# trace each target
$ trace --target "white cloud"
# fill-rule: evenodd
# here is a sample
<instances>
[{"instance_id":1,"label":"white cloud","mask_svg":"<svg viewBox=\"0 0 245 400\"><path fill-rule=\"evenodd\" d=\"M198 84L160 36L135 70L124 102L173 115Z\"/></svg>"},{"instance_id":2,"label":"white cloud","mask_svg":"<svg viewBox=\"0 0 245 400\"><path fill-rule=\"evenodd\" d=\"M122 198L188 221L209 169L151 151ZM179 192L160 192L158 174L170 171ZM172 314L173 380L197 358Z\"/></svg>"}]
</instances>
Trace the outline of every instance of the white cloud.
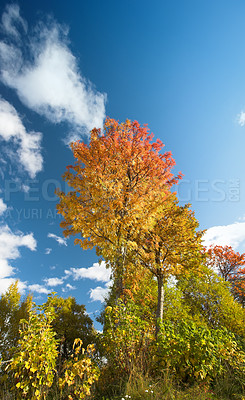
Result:
<instances>
[{"instance_id":1,"label":"white cloud","mask_svg":"<svg viewBox=\"0 0 245 400\"><path fill-rule=\"evenodd\" d=\"M66 286L62 288L62 292L67 292L71 290L75 290L76 288L76 287L68 283L67 285L66 283Z\"/></svg>"},{"instance_id":2,"label":"white cloud","mask_svg":"<svg viewBox=\"0 0 245 400\"><path fill-rule=\"evenodd\" d=\"M208 229L204 235L204 245L208 247L213 244L223 246L227 245L232 247L236 249L241 245L242 245L245 240L245 222L237 222L228 225L220 226L215 226Z\"/></svg>"},{"instance_id":3,"label":"white cloud","mask_svg":"<svg viewBox=\"0 0 245 400\"><path fill-rule=\"evenodd\" d=\"M50 290L46 288L42 285L38 284L31 284L33 285L29 285L28 287L30 291L35 292L42 294L49 294L50 292Z\"/></svg>"},{"instance_id":4,"label":"white cloud","mask_svg":"<svg viewBox=\"0 0 245 400\"><path fill-rule=\"evenodd\" d=\"M38 172L42 171L43 161L41 154L41 141L42 135L38 132L27 132L23 124L14 107L9 103L1 98L0 99L0 138L5 141L9 142L11 140L17 147L17 154L20 162L31 178L34 178Z\"/></svg>"},{"instance_id":5,"label":"white cloud","mask_svg":"<svg viewBox=\"0 0 245 400\"><path fill-rule=\"evenodd\" d=\"M44 280L47 286L56 287L54 286L62 285L64 281L64 279L55 277L51 278L45 278Z\"/></svg>"},{"instance_id":6,"label":"white cloud","mask_svg":"<svg viewBox=\"0 0 245 400\"><path fill-rule=\"evenodd\" d=\"M28 193L30 190L31 189L29 185L23 184L21 185L21 189L24 193Z\"/></svg>"},{"instance_id":7,"label":"white cloud","mask_svg":"<svg viewBox=\"0 0 245 400\"><path fill-rule=\"evenodd\" d=\"M76 288L76 287L68 283L67 285L66 283L66 288L69 290L75 290Z\"/></svg>"},{"instance_id":8,"label":"white cloud","mask_svg":"<svg viewBox=\"0 0 245 400\"><path fill-rule=\"evenodd\" d=\"M94 263L91 267L87 268L70 268L69 270L65 270L66 277L71 277L75 280L83 279L85 278L97 281L105 282L105 287L99 286L93 289L90 289L89 293L91 301L97 301L104 302L104 298L108 295L110 287L112 283L110 278L111 274L111 269L106 267L104 260L100 263Z\"/></svg>"},{"instance_id":9,"label":"white cloud","mask_svg":"<svg viewBox=\"0 0 245 400\"><path fill-rule=\"evenodd\" d=\"M0 294L2 294L6 292L10 285L15 283L16 281L16 279L12 278L3 278L5 279L0 279ZM20 293L24 293L24 291L26 288L27 287L26 282L23 282L18 280L18 288L20 292Z\"/></svg>"},{"instance_id":10,"label":"white cloud","mask_svg":"<svg viewBox=\"0 0 245 400\"><path fill-rule=\"evenodd\" d=\"M74 280L78 280L80 279L87 278L93 280L105 282L109 282L110 280L111 271L108 267L107 269L106 266L105 262L101 262L101 264L97 263L94 263L92 267L86 268L70 268L69 270L65 270L65 272L68 276L72 276Z\"/></svg>"},{"instance_id":11,"label":"white cloud","mask_svg":"<svg viewBox=\"0 0 245 400\"><path fill-rule=\"evenodd\" d=\"M242 128L245 124L245 112L243 111L241 111L238 115L238 123Z\"/></svg>"},{"instance_id":12,"label":"white cloud","mask_svg":"<svg viewBox=\"0 0 245 400\"><path fill-rule=\"evenodd\" d=\"M99 286L95 288L90 290L90 299L93 301L100 301L102 304L105 300L105 298L108 294L109 290L108 288L103 288Z\"/></svg>"},{"instance_id":13,"label":"white cloud","mask_svg":"<svg viewBox=\"0 0 245 400\"><path fill-rule=\"evenodd\" d=\"M27 48L23 50L20 45L15 43L9 44L10 34L20 34L11 23L7 24L8 28L4 30L8 35L8 45L6 41L0 42L0 56L2 60L1 77L2 82L11 88L15 89L21 101L27 106L56 124L65 121L69 123L74 137L79 138L81 134L87 133L94 127L102 127L105 116L105 106L106 96L94 89L90 82L85 79L81 74L78 67L76 58L72 53L68 46L68 29L65 28L53 21L47 24L41 23L36 27L34 36L29 36L28 40L22 39L22 45L26 44Z\"/></svg>"},{"instance_id":14,"label":"white cloud","mask_svg":"<svg viewBox=\"0 0 245 400\"><path fill-rule=\"evenodd\" d=\"M67 246L67 239L63 238L60 237L52 233L48 233L47 237L48 236L50 238L52 238L56 240L60 245L64 245Z\"/></svg>"},{"instance_id":15,"label":"white cloud","mask_svg":"<svg viewBox=\"0 0 245 400\"><path fill-rule=\"evenodd\" d=\"M21 18L19 11L19 6L16 4L9 4L11 5L7 5L5 11L2 16L2 30L7 34L12 36L16 39L20 38L19 37L19 33L15 25L19 27L21 26L24 30L26 33L27 29L27 25L25 21Z\"/></svg>"},{"instance_id":16,"label":"white cloud","mask_svg":"<svg viewBox=\"0 0 245 400\"><path fill-rule=\"evenodd\" d=\"M93 289L90 289L89 293L90 295L90 299L93 301L100 301L102 304L105 300L105 299L109 293L111 283L109 281L105 286L104 288L100 286L97 287Z\"/></svg>"},{"instance_id":17,"label":"white cloud","mask_svg":"<svg viewBox=\"0 0 245 400\"><path fill-rule=\"evenodd\" d=\"M50 248L46 248L45 250L45 254L48 255L51 253L52 249Z\"/></svg>"},{"instance_id":18,"label":"white cloud","mask_svg":"<svg viewBox=\"0 0 245 400\"><path fill-rule=\"evenodd\" d=\"M0 199L0 216L4 214L4 213L7 209L7 205L5 204L1 198Z\"/></svg>"},{"instance_id":19,"label":"white cloud","mask_svg":"<svg viewBox=\"0 0 245 400\"><path fill-rule=\"evenodd\" d=\"M34 238L32 233L25 235L21 232L14 234L6 224L5 226L0 226L0 292L5 290L9 285L15 281L15 279L9 277L14 274L14 268L9 264L9 260L14 260L20 257L19 247L27 247L32 251L36 250L36 241ZM20 281L20 287L24 288L25 283Z\"/></svg>"},{"instance_id":20,"label":"white cloud","mask_svg":"<svg viewBox=\"0 0 245 400\"><path fill-rule=\"evenodd\" d=\"M8 260L12 260L16 259L20 257L19 247L23 246L28 248L33 251L36 250L36 241L34 238L32 233L27 235L23 235L21 231L17 234L14 234L7 225L0 227L0 267L1 265L0 274L0 278L4 278L9 276L13 274L13 267L8 264Z\"/></svg>"}]
</instances>

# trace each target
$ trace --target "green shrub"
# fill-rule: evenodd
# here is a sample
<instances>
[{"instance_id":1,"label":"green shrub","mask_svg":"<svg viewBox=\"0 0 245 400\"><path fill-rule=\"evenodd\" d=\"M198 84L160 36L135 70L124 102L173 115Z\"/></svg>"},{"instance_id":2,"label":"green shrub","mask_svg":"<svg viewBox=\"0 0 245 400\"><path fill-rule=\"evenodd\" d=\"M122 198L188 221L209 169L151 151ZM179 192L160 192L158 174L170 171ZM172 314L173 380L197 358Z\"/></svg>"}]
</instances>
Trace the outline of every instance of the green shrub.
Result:
<instances>
[{"instance_id":1,"label":"green shrub","mask_svg":"<svg viewBox=\"0 0 245 400\"><path fill-rule=\"evenodd\" d=\"M234 334L229 332L226 328L210 329L207 326L198 324L192 320L182 320L176 323L170 321L166 321L161 324L158 340L158 349L157 360L161 369L168 369L175 374L178 379L189 382L212 381L216 378L224 375L228 369L233 371L233 379L243 380L245 384L245 354L239 347Z\"/></svg>"}]
</instances>

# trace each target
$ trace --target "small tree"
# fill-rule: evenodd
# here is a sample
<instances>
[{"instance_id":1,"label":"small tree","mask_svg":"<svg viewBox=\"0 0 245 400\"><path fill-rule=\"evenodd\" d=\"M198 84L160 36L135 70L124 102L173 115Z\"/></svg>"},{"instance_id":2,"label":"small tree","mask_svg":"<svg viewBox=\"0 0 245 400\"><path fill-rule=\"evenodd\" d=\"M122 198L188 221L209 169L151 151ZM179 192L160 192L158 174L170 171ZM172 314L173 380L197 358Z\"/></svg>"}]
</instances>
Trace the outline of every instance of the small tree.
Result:
<instances>
[{"instance_id":1,"label":"small tree","mask_svg":"<svg viewBox=\"0 0 245 400\"><path fill-rule=\"evenodd\" d=\"M245 265L245 253L241 254L239 252L235 252L231 246L221 246L215 245L217 246L211 246L207 251L207 257L208 255L207 263L217 271L221 275L223 279L227 281L231 281L233 277L237 272L240 267Z\"/></svg>"},{"instance_id":2,"label":"small tree","mask_svg":"<svg viewBox=\"0 0 245 400\"><path fill-rule=\"evenodd\" d=\"M14 282L16 283L11 284L6 292L1 296L0 301L0 357L3 361L7 361L11 358L14 348L19 338L19 324L20 320L24 318L28 318L28 313L30 305L32 301L31 296L26 296L28 297L21 302L21 296L18 289L18 281Z\"/></svg>"},{"instance_id":3,"label":"small tree","mask_svg":"<svg viewBox=\"0 0 245 400\"><path fill-rule=\"evenodd\" d=\"M216 329L220 327L224 327L229 331L233 333L238 337L245 338L245 311L241 305L234 298L230 290L230 285L223 278L218 276L210 267L203 266L198 274L193 271L190 271L186 274L181 275L177 283L178 288L181 290L181 298L183 302L188 308L188 314L195 319L199 318L204 321L211 329Z\"/></svg>"},{"instance_id":4,"label":"small tree","mask_svg":"<svg viewBox=\"0 0 245 400\"><path fill-rule=\"evenodd\" d=\"M198 223L188 205L183 207L179 206L174 196L172 196L164 204L162 208L162 213L159 219L156 220L154 226L147 231L140 234L138 238L138 244L137 253L140 263L152 272L157 279L158 287L158 297L156 317L157 319L163 320L164 290L164 285L170 275L177 275L184 271L193 268L198 269L202 259L202 246L201 242L202 232L197 232ZM158 323L156 326L156 335L158 331Z\"/></svg>"},{"instance_id":5,"label":"small tree","mask_svg":"<svg viewBox=\"0 0 245 400\"><path fill-rule=\"evenodd\" d=\"M13 372L16 382L15 386L20 399L25 398L29 400L43 400L47 398L57 372L56 368L58 360L58 348L59 342L56 338L56 333L51 326L57 316L51 302L48 301L45 305L37 307L33 302L30 312L28 320L21 320L20 335L14 355L7 369ZM82 345L82 340L76 337L70 353L66 360L62 364L58 385L60 389L60 395L69 400L82 399L90 393L90 388L94 381L98 379L99 373L98 368L93 359L93 355L95 350L94 344L87 345L86 355ZM49 299L57 299L51 295Z\"/></svg>"},{"instance_id":6,"label":"small tree","mask_svg":"<svg viewBox=\"0 0 245 400\"><path fill-rule=\"evenodd\" d=\"M149 345L153 337L153 328L150 322L142 318L142 310L130 300L124 302L120 299L114 307L108 306L105 310L105 320L104 331L102 337L102 342L105 350L105 354L111 367L113 367L115 374L119 377L124 375L129 375L132 370L135 366L143 368L148 361Z\"/></svg>"},{"instance_id":7,"label":"small tree","mask_svg":"<svg viewBox=\"0 0 245 400\"><path fill-rule=\"evenodd\" d=\"M37 400L46 399L49 390L53 382L55 371L57 355L57 342L55 338L55 333L52 329L51 324L54 318L54 312L52 308L38 307L37 308L33 302L33 306L30 312L29 320L21 320L20 337L17 344L17 350L13 357L9 367L15 374L16 382L16 387L21 396L27 397L30 400Z\"/></svg>"},{"instance_id":8,"label":"small tree","mask_svg":"<svg viewBox=\"0 0 245 400\"><path fill-rule=\"evenodd\" d=\"M232 287L232 292L235 298L245 305L245 253L241 254L239 252L235 252L231 246L215 246L211 246L207 251L207 264L214 268L219 275L226 281L230 282Z\"/></svg>"},{"instance_id":9,"label":"small tree","mask_svg":"<svg viewBox=\"0 0 245 400\"><path fill-rule=\"evenodd\" d=\"M73 344L75 339L79 338L82 340L85 347L90 344L96 342L96 335L92 320L86 312L85 306L77 304L75 298L70 296L66 299L58 296L54 294L49 295L45 307L52 307L54 310L54 318L51 323L52 327L56 334L56 338L59 342L59 370L61 369L63 361L69 357L73 352Z\"/></svg>"},{"instance_id":10,"label":"small tree","mask_svg":"<svg viewBox=\"0 0 245 400\"><path fill-rule=\"evenodd\" d=\"M159 350L156 368L168 367L180 378L186 380L216 380L220 382L223 379L231 385L235 384L244 390L245 355L244 350L245 326L245 313L243 308L233 297L229 289L229 285L210 268L203 266L199 271L189 270L179 276L176 285L165 289L164 318L158 337Z\"/></svg>"},{"instance_id":11,"label":"small tree","mask_svg":"<svg viewBox=\"0 0 245 400\"><path fill-rule=\"evenodd\" d=\"M99 368L93 360L93 355L95 351L94 345L88 345L86 351L82 346L83 342L78 338L74 340L73 349L73 354L64 362L63 369L63 376L59 380L59 386L61 390L61 395L65 395L64 399L75 400L81 400L90 395L90 390L93 383L98 380L99 376Z\"/></svg>"}]
</instances>

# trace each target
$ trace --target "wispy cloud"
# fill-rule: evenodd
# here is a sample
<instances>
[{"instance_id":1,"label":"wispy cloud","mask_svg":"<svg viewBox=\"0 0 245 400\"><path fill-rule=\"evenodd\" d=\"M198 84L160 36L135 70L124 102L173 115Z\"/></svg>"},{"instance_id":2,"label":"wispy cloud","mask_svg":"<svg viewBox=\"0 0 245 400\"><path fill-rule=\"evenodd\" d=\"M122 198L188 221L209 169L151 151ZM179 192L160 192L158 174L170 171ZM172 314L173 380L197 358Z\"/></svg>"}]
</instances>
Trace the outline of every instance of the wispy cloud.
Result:
<instances>
[{"instance_id":1,"label":"wispy cloud","mask_svg":"<svg viewBox=\"0 0 245 400\"><path fill-rule=\"evenodd\" d=\"M27 23L21 18L20 13L19 6L16 4L11 4L7 5L4 12L2 16L2 29L5 33L6 34L11 36L15 38L15 39L19 39L20 34L19 33L19 28L22 28L26 33L27 29Z\"/></svg>"},{"instance_id":2,"label":"wispy cloud","mask_svg":"<svg viewBox=\"0 0 245 400\"><path fill-rule=\"evenodd\" d=\"M220 226L216 226L209 228L206 232L204 236L204 245L208 247L213 244L222 246L226 245L231 246L236 249L244 243L245 239L245 222L237 222L228 225Z\"/></svg>"},{"instance_id":3,"label":"wispy cloud","mask_svg":"<svg viewBox=\"0 0 245 400\"><path fill-rule=\"evenodd\" d=\"M65 293L69 291L77 289L76 288L76 287L68 283L69 284L67 284L63 287L62 288L62 292Z\"/></svg>"},{"instance_id":4,"label":"wispy cloud","mask_svg":"<svg viewBox=\"0 0 245 400\"><path fill-rule=\"evenodd\" d=\"M48 294L50 293L50 289L48 289L44 286L39 284L31 284L33 285L29 285L28 287L31 292L36 292L42 294Z\"/></svg>"},{"instance_id":5,"label":"wispy cloud","mask_svg":"<svg viewBox=\"0 0 245 400\"><path fill-rule=\"evenodd\" d=\"M24 193L28 193L30 190L30 186L26 184L21 184L21 189Z\"/></svg>"},{"instance_id":6,"label":"wispy cloud","mask_svg":"<svg viewBox=\"0 0 245 400\"><path fill-rule=\"evenodd\" d=\"M52 252L52 249L50 248L46 248L45 250L45 254L48 255Z\"/></svg>"},{"instance_id":7,"label":"wispy cloud","mask_svg":"<svg viewBox=\"0 0 245 400\"><path fill-rule=\"evenodd\" d=\"M48 238L52 238L57 241L60 245L64 245L67 246L67 240L64 238L60 237L55 234L51 233L48 233Z\"/></svg>"},{"instance_id":8,"label":"wispy cloud","mask_svg":"<svg viewBox=\"0 0 245 400\"><path fill-rule=\"evenodd\" d=\"M20 162L23 168L27 171L31 178L34 178L38 172L42 170L43 163L43 159L41 155L41 141L42 135L38 132L27 132L17 112L13 106L8 102L4 100L0 97L0 139L1 139L7 142L13 141L11 142L16 146L17 150L17 154Z\"/></svg>"},{"instance_id":9,"label":"wispy cloud","mask_svg":"<svg viewBox=\"0 0 245 400\"><path fill-rule=\"evenodd\" d=\"M86 278L93 280L104 282L108 282L110 281L111 271L110 269L106 268L105 262L101 262L101 264L97 263L94 263L91 267L87 268L70 268L69 270L65 270L65 274L67 274L67 276L71 276L75 280Z\"/></svg>"},{"instance_id":10,"label":"wispy cloud","mask_svg":"<svg viewBox=\"0 0 245 400\"><path fill-rule=\"evenodd\" d=\"M69 48L67 28L50 19L47 23L41 22L35 28L32 34L26 34L27 26L25 22L20 16L18 6L14 5L7 7L2 20L2 25L5 32L5 39L0 43L1 71L1 79L4 84L16 90L21 101L28 107L55 123L68 122L73 138L78 138L82 134L87 133L94 127L102 127L105 116L105 108L106 96L96 90L88 80L81 74L75 57ZM22 38L21 44L12 38ZM22 31L17 29L21 22Z\"/></svg>"},{"instance_id":11,"label":"wispy cloud","mask_svg":"<svg viewBox=\"0 0 245 400\"><path fill-rule=\"evenodd\" d=\"M241 111L238 115L238 116L237 120L239 125L242 127L245 125L245 112L243 111Z\"/></svg>"},{"instance_id":12,"label":"wispy cloud","mask_svg":"<svg viewBox=\"0 0 245 400\"><path fill-rule=\"evenodd\" d=\"M19 247L27 247L32 251L36 251L36 241L34 238L32 233L25 235L21 232L13 233L11 229L6 225L0 227L0 292L4 291L9 285L16 280L10 277L14 274L14 268L10 265L9 261L14 260L20 257ZM23 288L25 284L20 282Z\"/></svg>"},{"instance_id":13,"label":"wispy cloud","mask_svg":"<svg viewBox=\"0 0 245 400\"><path fill-rule=\"evenodd\" d=\"M69 290L75 290L76 288L76 287L68 283L67 285L66 283L66 289Z\"/></svg>"},{"instance_id":14,"label":"wispy cloud","mask_svg":"<svg viewBox=\"0 0 245 400\"><path fill-rule=\"evenodd\" d=\"M0 197L0 216L4 214L7 209L7 206Z\"/></svg>"},{"instance_id":15,"label":"wispy cloud","mask_svg":"<svg viewBox=\"0 0 245 400\"><path fill-rule=\"evenodd\" d=\"M63 278L53 277L51 278L45 278L44 281L45 282L47 286L54 287L60 285L62 285L64 283L64 279Z\"/></svg>"}]
</instances>

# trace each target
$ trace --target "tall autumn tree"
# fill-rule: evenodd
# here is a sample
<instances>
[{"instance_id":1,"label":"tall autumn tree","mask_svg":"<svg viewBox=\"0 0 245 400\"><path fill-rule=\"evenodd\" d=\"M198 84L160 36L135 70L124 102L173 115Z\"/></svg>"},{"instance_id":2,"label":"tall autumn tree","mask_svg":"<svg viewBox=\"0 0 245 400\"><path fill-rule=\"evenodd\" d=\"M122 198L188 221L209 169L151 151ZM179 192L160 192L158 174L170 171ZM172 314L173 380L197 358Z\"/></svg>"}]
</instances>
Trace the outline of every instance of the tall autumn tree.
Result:
<instances>
[{"instance_id":1,"label":"tall autumn tree","mask_svg":"<svg viewBox=\"0 0 245 400\"><path fill-rule=\"evenodd\" d=\"M170 188L182 177L180 173L176 178L171 171L175 163L170 152L160 153L164 145L159 139L152 143L153 136L145 126L141 127L137 121L132 122L128 120L120 124L112 119L106 119L103 132L98 129L92 130L89 145L82 142L74 142L71 146L76 162L74 166L68 166L64 178L72 190L66 194L58 191L60 201L57 207L58 211L65 218L61 225L64 229L64 236L80 234L81 238L75 239L75 243L86 249L95 247L98 255L103 256L107 263L112 267L114 278L118 278L119 286L122 292L122 277L129 259L137 246L135 239L141 231L148 231L154 224L156 218L160 215L162 206L171 196Z\"/></svg>"}]
</instances>

